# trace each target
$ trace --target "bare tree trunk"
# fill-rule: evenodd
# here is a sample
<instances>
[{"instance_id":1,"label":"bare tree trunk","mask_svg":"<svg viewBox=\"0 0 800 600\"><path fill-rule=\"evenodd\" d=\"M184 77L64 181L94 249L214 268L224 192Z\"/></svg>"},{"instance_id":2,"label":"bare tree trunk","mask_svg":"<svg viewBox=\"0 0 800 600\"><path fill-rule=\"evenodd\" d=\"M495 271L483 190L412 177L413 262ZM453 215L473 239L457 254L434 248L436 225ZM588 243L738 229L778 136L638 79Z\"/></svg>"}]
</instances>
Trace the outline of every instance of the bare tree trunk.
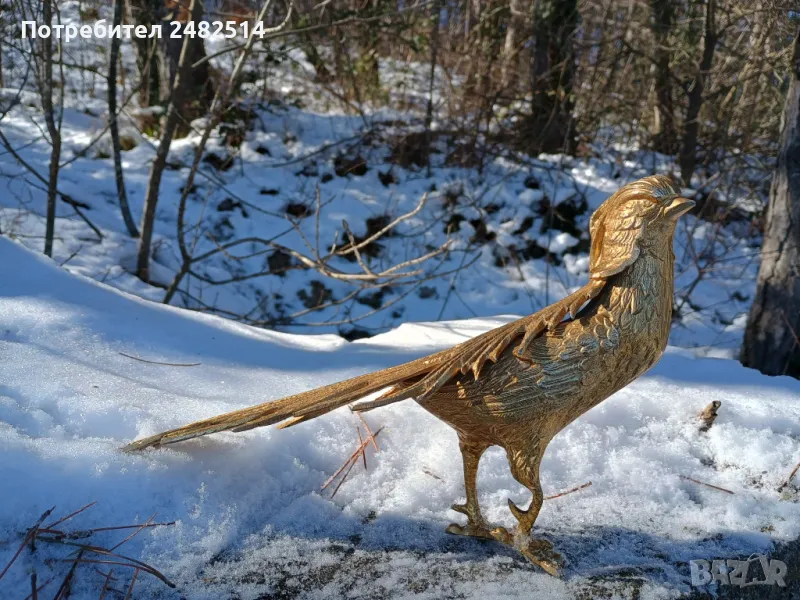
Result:
<instances>
[{"instance_id":1,"label":"bare tree trunk","mask_svg":"<svg viewBox=\"0 0 800 600\"><path fill-rule=\"evenodd\" d=\"M201 39L193 36L183 36L183 45L178 64L161 139L150 173L141 224L141 235L139 243L137 261L137 276L144 281L149 281L149 261L155 215L161 180L172 140L180 121L180 108L184 102L188 86L187 84L191 79L191 58L193 54L192 46ZM191 0L189 10L192 20L199 21L203 13L202 0Z\"/></svg>"},{"instance_id":2,"label":"bare tree trunk","mask_svg":"<svg viewBox=\"0 0 800 600\"><path fill-rule=\"evenodd\" d=\"M433 116L433 104L437 58L439 46L441 18L443 7L443 0L436 0L431 7L431 33L430 37L431 51L428 98L425 120L425 133L426 137L424 150L428 177L431 173L430 155L431 135L431 128Z\"/></svg>"},{"instance_id":3,"label":"bare tree trunk","mask_svg":"<svg viewBox=\"0 0 800 600\"><path fill-rule=\"evenodd\" d=\"M474 29L480 20L481 12L481 0L464 0L464 9L465 13L464 24L464 37L463 41L464 50L469 49L470 37Z\"/></svg>"},{"instance_id":4,"label":"bare tree trunk","mask_svg":"<svg viewBox=\"0 0 800 600\"><path fill-rule=\"evenodd\" d=\"M121 151L119 135L116 94L117 90L117 69L121 38L116 36L111 39L111 44L109 56L108 99L108 106L110 122L110 134L112 142L116 184L119 203L123 219L130 236L136 238L139 234L128 203L121 162ZM113 26L117 27L121 24L123 7L123 0L114 0Z\"/></svg>"},{"instance_id":5,"label":"bare tree trunk","mask_svg":"<svg viewBox=\"0 0 800 600\"><path fill-rule=\"evenodd\" d=\"M706 7L704 23L704 44L701 58L692 87L688 95L688 104L683 138L679 155L679 164L683 183L688 186L695 169L697 160L696 149L699 132L699 116L703 101L703 94L707 76L711 68L718 36L715 30L715 24L716 0L706 0Z\"/></svg>"},{"instance_id":6,"label":"bare tree trunk","mask_svg":"<svg viewBox=\"0 0 800 600\"><path fill-rule=\"evenodd\" d=\"M210 65L207 61L192 68L183 84L186 88L184 95L185 102L179 107L180 113L179 126L174 137L185 137L190 131L189 122L205 115L208 111L213 94L213 87L211 79ZM168 90L174 90L174 81L177 76L180 58L184 48L183 37L175 38L168 36L165 41L166 49L167 72L163 74L161 85ZM168 14L171 21L181 22L184 26L189 22L194 22L196 27L200 24L203 14L202 9L197 16L186 8L187 4L186 0L165 0L170 10ZM195 33L195 43L191 44L189 48L190 53L187 59L190 65L202 61L207 57L204 39ZM162 98L166 97L165 93Z\"/></svg>"},{"instance_id":7,"label":"bare tree trunk","mask_svg":"<svg viewBox=\"0 0 800 600\"><path fill-rule=\"evenodd\" d=\"M355 33L357 53L357 58L355 64L349 64L349 70L353 72L352 78L353 86L353 96L359 104L367 100L374 101L380 99L381 91L379 60L379 38L377 26L373 25L366 27L359 27ZM365 2L358 0L352 0L350 7L354 14L364 13L367 18L381 12L383 4L380 0L369 0ZM351 62L348 54L348 63Z\"/></svg>"},{"instance_id":8,"label":"bare tree trunk","mask_svg":"<svg viewBox=\"0 0 800 600\"><path fill-rule=\"evenodd\" d=\"M300 34L297 39L300 47L304 53L308 61L315 70L316 80L322 83L327 83L331 82L333 77L326 63L326 59L319 52L315 39L309 34ZM291 18L293 29L300 29L308 24L303 20L306 16L301 14L297 11L293 11Z\"/></svg>"},{"instance_id":9,"label":"bare tree trunk","mask_svg":"<svg viewBox=\"0 0 800 600\"><path fill-rule=\"evenodd\" d=\"M572 82L575 68L574 61L573 36L578 24L577 0L539 0L533 3L533 27L534 43L532 51L531 77L532 95L531 113L523 127L522 135L528 150L532 155L542 152L572 152L574 147Z\"/></svg>"},{"instance_id":10,"label":"bare tree trunk","mask_svg":"<svg viewBox=\"0 0 800 600\"><path fill-rule=\"evenodd\" d=\"M670 66L670 53L668 45L668 38L672 24L674 9L672 3L661 0L651 0L651 26L654 38L655 85L656 97L653 147L656 151L666 154L672 154L676 151L677 139L674 114L674 106L672 92L672 78Z\"/></svg>"},{"instance_id":11,"label":"bare tree trunk","mask_svg":"<svg viewBox=\"0 0 800 600\"><path fill-rule=\"evenodd\" d=\"M142 77L142 87L140 91L140 104L145 107L167 102L172 91L178 67L178 63L183 47L183 36L173 38L172 22L179 22L185 25L189 20L199 24L200 19L192 17L186 0L128 0L128 20L137 25L145 25L148 29L154 25L161 25L163 31L161 40L134 37L133 41L137 56L137 63ZM209 63L206 62L192 70L192 81L185 83L193 89L186 94L190 101L181 108L183 120L187 123L203 114L207 111L213 92L210 77ZM196 42L191 48L190 65L206 58L204 41L195 33ZM188 131L188 127L179 128L179 135L185 135Z\"/></svg>"},{"instance_id":12,"label":"bare tree trunk","mask_svg":"<svg viewBox=\"0 0 800 600\"><path fill-rule=\"evenodd\" d=\"M800 378L800 29L795 38L791 81L783 116L783 128L777 166L772 183L757 291L748 320L741 357L742 363L770 375L790 375Z\"/></svg>"},{"instance_id":13,"label":"bare tree trunk","mask_svg":"<svg viewBox=\"0 0 800 600\"><path fill-rule=\"evenodd\" d=\"M503 60L501 76L503 90L509 88L517 79L519 63L519 53L521 45L526 37L525 0L510 0L509 5L510 14L506 26L506 32L503 51Z\"/></svg>"},{"instance_id":14,"label":"bare tree trunk","mask_svg":"<svg viewBox=\"0 0 800 600\"><path fill-rule=\"evenodd\" d=\"M134 35L132 42L136 55L141 84L139 91L139 102L142 107L154 106L168 99L169 89L167 84L169 76L165 51L165 45L155 38L140 38ZM131 24L147 26L148 30L154 25L161 25L163 31L162 35L168 35L172 32L167 22L160 21L164 10L164 0L126 0L127 5L126 20Z\"/></svg>"},{"instance_id":15,"label":"bare tree trunk","mask_svg":"<svg viewBox=\"0 0 800 600\"><path fill-rule=\"evenodd\" d=\"M60 130L56 125L52 100L53 88L53 81L52 72L53 58L52 35L41 39L41 59L42 63L40 80L40 90L42 106L51 145L51 151L47 189L46 226L44 252L46 256L52 257L56 211L56 204L58 191L57 186L58 182L61 142ZM42 21L49 26L52 22L52 0L45 0L42 13Z\"/></svg>"}]
</instances>

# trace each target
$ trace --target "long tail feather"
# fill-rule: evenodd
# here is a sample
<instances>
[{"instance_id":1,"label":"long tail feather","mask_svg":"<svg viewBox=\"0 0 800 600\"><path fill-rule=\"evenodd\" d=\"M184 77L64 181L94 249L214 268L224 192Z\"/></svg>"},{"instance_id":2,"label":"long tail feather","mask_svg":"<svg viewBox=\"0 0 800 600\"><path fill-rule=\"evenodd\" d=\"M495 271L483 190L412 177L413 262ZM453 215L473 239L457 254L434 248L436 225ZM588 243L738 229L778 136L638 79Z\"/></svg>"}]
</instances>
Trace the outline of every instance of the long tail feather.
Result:
<instances>
[{"instance_id":1,"label":"long tail feather","mask_svg":"<svg viewBox=\"0 0 800 600\"><path fill-rule=\"evenodd\" d=\"M399 366L368 374L277 400L268 402L200 421L133 442L122 449L126 451L142 450L149 447L158 447L213 433L229 430L239 432L258 427L270 425L291 419L297 422L304 421L338 408L414 375L429 370L428 366L414 364L421 361L414 361ZM291 422L285 425L295 424Z\"/></svg>"}]
</instances>

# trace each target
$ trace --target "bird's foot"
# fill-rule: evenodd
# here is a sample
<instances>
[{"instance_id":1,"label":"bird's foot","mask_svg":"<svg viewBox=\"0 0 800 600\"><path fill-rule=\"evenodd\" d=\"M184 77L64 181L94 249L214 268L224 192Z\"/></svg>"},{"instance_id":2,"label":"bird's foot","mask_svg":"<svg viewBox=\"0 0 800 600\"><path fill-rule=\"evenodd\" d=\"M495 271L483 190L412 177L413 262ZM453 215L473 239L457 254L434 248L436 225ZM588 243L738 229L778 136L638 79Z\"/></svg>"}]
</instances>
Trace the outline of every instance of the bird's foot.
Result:
<instances>
[{"instance_id":1,"label":"bird's foot","mask_svg":"<svg viewBox=\"0 0 800 600\"><path fill-rule=\"evenodd\" d=\"M496 527L491 530L491 537L499 542L512 547L532 563L540 567L550 575L560 577L565 561L563 557L553 549L553 545L549 541L542 539L532 538L527 534L517 531L515 536L503 527Z\"/></svg>"},{"instance_id":2,"label":"bird's foot","mask_svg":"<svg viewBox=\"0 0 800 600\"><path fill-rule=\"evenodd\" d=\"M565 561L561 555L553 549L553 545L549 541L542 539L528 538L524 539L518 538L515 542L514 547L531 562L537 565L550 575L557 577L561 576Z\"/></svg>"},{"instance_id":3,"label":"bird's foot","mask_svg":"<svg viewBox=\"0 0 800 600\"><path fill-rule=\"evenodd\" d=\"M491 531L488 526L482 524L468 523L462 526L456 523L452 523L444 530L449 534L473 537L490 540L494 539Z\"/></svg>"},{"instance_id":4,"label":"bird's foot","mask_svg":"<svg viewBox=\"0 0 800 600\"><path fill-rule=\"evenodd\" d=\"M482 539L495 539L489 526L480 514L475 514L467 504L452 504L451 510L462 513L468 517L468 523L463 526L456 523L452 523L446 528L446 532L454 535L458 535L481 538Z\"/></svg>"}]
</instances>

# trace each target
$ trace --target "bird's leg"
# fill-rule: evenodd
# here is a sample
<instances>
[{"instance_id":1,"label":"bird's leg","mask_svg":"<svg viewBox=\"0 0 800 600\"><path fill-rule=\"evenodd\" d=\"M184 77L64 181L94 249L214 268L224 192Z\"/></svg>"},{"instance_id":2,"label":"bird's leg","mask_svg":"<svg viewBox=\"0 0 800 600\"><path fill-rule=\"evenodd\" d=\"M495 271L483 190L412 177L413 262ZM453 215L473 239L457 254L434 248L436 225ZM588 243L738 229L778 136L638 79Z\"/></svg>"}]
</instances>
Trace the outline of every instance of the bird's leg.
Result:
<instances>
[{"instance_id":1,"label":"bird's leg","mask_svg":"<svg viewBox=\"0 0 800 600\"><path fill-rule=\"evenodd\" d=\"M521 452L508 451L509 460L512 474L517 481L532 492L532 500L527 509L521 509L509 499L508 502L510 510L518 522L513 537L509 534L507 543L511 544L527 558L552 575L559 576L564 562L560 554L554 551L551 543L547 540L531 538L530 533L539 513L543 503L543 497L539 477L539 467L542 451L529 449Z\"/></svg>"},{"instance_id":2,"label":"bird's leg","mask_svg":"<svg viewBox=\"0 0 800 600\"><path fill-rule=\"evenodd\" d=\"M488 539L494 539L488 526L480 511L477 495L476 483L478 467L481 456L490 445L480 442L475 442L459 436L459 444L462 455L466 498L466 504L452 504L452 509L467 516L469 522L464 526L452 522L445 531L452 534L478 537Z\"/></svg>"}]
</instances>

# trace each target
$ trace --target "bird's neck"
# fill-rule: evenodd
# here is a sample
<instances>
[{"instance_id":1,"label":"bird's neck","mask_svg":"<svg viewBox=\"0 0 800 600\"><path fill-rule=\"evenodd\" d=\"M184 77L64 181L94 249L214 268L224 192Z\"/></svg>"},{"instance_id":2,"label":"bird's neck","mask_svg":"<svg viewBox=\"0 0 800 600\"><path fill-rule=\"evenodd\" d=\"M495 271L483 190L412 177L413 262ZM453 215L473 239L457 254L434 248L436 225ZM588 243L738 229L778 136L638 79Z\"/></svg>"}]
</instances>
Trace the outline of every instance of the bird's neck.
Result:
<instances>
[{"instance_id":1,"label":"bird's neck","mask_svg":"<svg viewBox=\"0 0 800 600\"><path fill-rule=\"evenodd\" d=\"M646 343L658 357L647 356L648 360L656 360L666 346L670 328L672 312L674 255L672 249L672 238L667 244L642 248L640 256L630 267L609 279L601 304L611 313L620 330L621 340L626 336L637 344Z\"/></svg>"}]
</instances>

